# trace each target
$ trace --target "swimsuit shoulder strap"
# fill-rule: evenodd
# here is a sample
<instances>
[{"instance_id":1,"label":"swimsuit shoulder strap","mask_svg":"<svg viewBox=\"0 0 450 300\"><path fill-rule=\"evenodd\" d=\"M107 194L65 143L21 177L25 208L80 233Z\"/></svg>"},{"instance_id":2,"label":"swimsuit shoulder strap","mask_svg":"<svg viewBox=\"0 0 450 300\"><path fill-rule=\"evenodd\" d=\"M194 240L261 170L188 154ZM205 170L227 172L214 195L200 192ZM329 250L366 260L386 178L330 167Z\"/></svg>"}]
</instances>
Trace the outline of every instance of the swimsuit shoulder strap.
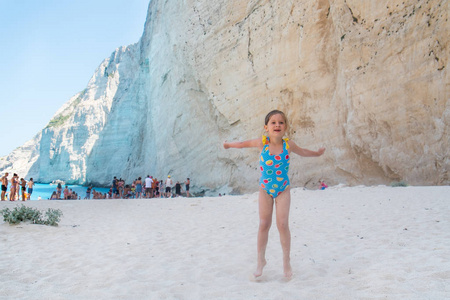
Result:
<instances>
[{"instance_id":1,"label":"swimsuit shoulder strap","mask_svg":"<svg viewBox=\"0 0 450 300\"><path fill-rule=\"evenodd\" d=\"M288 142L289 138L285 138L282 140L284 140L286 147L286 149L289 149L289 145Z\"/></svg>"}]
</instances>

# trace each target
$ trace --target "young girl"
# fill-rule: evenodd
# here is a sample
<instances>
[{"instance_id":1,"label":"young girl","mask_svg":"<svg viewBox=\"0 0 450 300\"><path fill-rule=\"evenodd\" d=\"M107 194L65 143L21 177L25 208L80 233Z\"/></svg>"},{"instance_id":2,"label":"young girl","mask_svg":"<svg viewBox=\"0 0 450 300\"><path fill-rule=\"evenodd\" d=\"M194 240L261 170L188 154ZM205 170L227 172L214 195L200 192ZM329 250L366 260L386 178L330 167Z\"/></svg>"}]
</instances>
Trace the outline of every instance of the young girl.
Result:
<instances>
[{"instance_id":1,"label":"young girl","mask_svg":"<svg viewBox=\"0 0 450 300\"><path fill-rule=\"evenodd\" d=\"M289 227L290 191L288 174L291 152L304 157L310 157L321 156L324 152L326 148L321 148L317 151L313 151L301 148L292 141L283 138L288 128L287 119L283 112L277 110L273 110L266 116L265 121L264 129L267 135L260 138L239 142L223 142L224 149L233 148L244 148L255 147L261 149L260 160L260 166L261 174L259 192L259 213L260 221L257 242L257 266L254 276L258 277L262 275L263 269L266 264L265 253L268 240L268 235L272 222L273 206L275 201L276 211L276 221L280 236L280 240L283 252L283 262L284 274L287 279L292 278L292 269L290 263L290 249L291 239Z\"/></svg>"}]
</instances>

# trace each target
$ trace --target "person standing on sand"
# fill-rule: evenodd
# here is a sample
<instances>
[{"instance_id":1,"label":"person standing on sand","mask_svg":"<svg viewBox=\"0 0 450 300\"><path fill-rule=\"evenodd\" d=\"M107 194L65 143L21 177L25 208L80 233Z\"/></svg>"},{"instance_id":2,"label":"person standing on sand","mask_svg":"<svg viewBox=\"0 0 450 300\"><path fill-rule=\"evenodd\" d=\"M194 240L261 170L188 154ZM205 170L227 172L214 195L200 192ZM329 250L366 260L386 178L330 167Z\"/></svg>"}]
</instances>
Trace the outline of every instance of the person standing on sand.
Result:
<instances>
[{"instance_id":1,"label":"person standing on sand","mask_svg":"<svg viewBox=\"0 0 450 300\"><path fill-rule=\"evenodd\" d=\"M88 200L92 197L91 196L92 187L90 186L89 185L86 191L86 194L85 199L89 199ZM93 191L94 199L95 199L96 192L94 191L96 190Z\"/></svg>"},{"instance_id":2,"label":"person standing on sand","mask_svg":"<svg viewBox=\"0 0 450 300\"><path fill-rule=\"evenodd\" d=\"M176 197L182 196L181 195L181 185L179 181L177 181L175 185L175 193Z\"/></svg>"},{"instance_id":3,"label":"person standing on sand","mask_svg":"<svg viewBox=\"0 0 450 300\"><path fill-rule=\"evenodd\" d=\"M14 201L16 196L17 187L18 183L18 176L15 172L11 180L10 197L10 201Z\"/></svg>"},{"instance_id":4,"label":"person standing on sand","mask_svg":"<svg viewBox=\"0 0 450 300\"><path fill-rule=\"evenodd\" d=\"M265 135L261 138L239 142L229 142L225 141L222 146L226 149L233 148L257 148L261 151L259 160L261 173L259 192L259 213L260 221L257 240L257 267L254 273L255 278L261 276L266 263L265 254L268 241L268 236L272 221L273 207L275 202L276 212L276 222L278 230L280 234L280 240L283 252L283 266L285 278L290 279L293 275L290 260L290 254L291 238L289 226L289 214L291 198L290 195L290 184L288 174L291 153L306 157L312 157L321 156L324 152L326 148L321 148L317 151L313 151L301 148L295 143L286 138L283 138L288 129L288 124L287 119L284 113L278 110L274 110L266 115L264 129L267 135Z\"/></svg>"},{"instance_id":5,"label":"person standing on sand","mask_svg":"<svg viewBox=\"0 0 450 300\"><path fill-rule=\"evenodd\" d=\"M156 197L156 190L157 184L158 182L156 178L151 177L152 182L151 183L151 198Z\"/></svg>"},{"instance_id":6,"label":"person standing on sand","mask_svg":"<svg viewBox=\"0 0 450 300\"><path fill-rule=\"evenodd\" d=\"M169 174L167 179L166 180L166 184L165 182L166 188L166 196L167 198L171 198L171 193L173 182L170 175Z\"/></svg>"},{"instance_id":7,"label":"person standing on sand","mask_svg":"<svg viewBox=\"0 0 450 300\"><path fill-rule=\"evenodd\" d=\"M22 201L26 201L26 195L25 197L26 187L26 182L24 178L21 178L20 181L21 190L22 194Z\"/></svg>"},{"instance_id":8,"label":"person standing on sand","mask_svg":"<svg viewBox=\"0 0 450 300\"><path fill-rule=\"evenodd\" d=\"M160 180L159 184L160 198L163 198L165 195L164 187L164 183L163 180Z\"/></svg>"},{"instance_id":9,"label":"person standing on sand","mask_svg":"<svg viewBox=\"0 0 450 300\"><path fill-rule=\"evenodd\" d=\"M30 178L29 182L28 183L28 187L27 194L28 192L28 197L27 197L29 201L31 199L31 195L33 191L33 187L35 183L34 184L33 178Z\"/></svg>"},{"instance_id":10,"label":"person standing on sand","mask_svg":"<svg viewBox=\"0 0 450 300\"><path fill-rule=\"evenodd\" d=\"M137 199L141 198L142 194L142 181L141 177L138 177L138 178L135 183L136 187L136 197Z\"/></svg>"},{"instance_id":11,"label":"person standing on sand","mask_svg":"<svg viewBox=\"0 0 450 300\"><path fill-rule=\"evenodd\" d=\"M155 198L159 197L160 192L159 185L159 181L155 176L154 180L155 186L155 192L154 196Z\"/></svg>"},{"instance_id":12,"label":"person standing on sand","mask_svg":"<svg viewBox=\"0 0 450 300\"><path fill-rule=\"evenodd\" d=\"M69 190L67 185L66 185L64 190L63 192L64 196L64 200L68 200L69 198ZM57 196L57 199L59 199L61 198Z\"/></svg>"},{"instance_id":13,"label":"person standing on sand","mask_svg":"<svg viewBox=\"0 0 450 300\"><path fill-rule=\"evenodd\" d=\"M145 198L151 198L151 190L152 180L150 176L151 175L147 175L147 177L145 179L145 194L146 194Z\"/></svg>"},{"instance_id":14,"label":"person standing on sand","mask_svg":"<svg viewBox=\"0 0 450 300\"><path fill-rule=\"evenodd\" d=\"M124 196L124 190L125 182L121 177L118 182L119 197L121 200Z\"/></svg>"},{"instance_id":15,"label":"person standing on sand","mask_svg":"<svg viewBox=\"0 0 450 300\"><path fill-rule=\"evenodd\" d=\"M8 183L8 178L7 178L9 174L8 173L4 173L6 174L1 178L1 201L6 201L6 199L5 195L7 191Z\"/></svg>"},{"instance_id":16,"label":"person standing on sand","mask_svg":"<svg viewBox=\"0 0 450 300\"><path fill-rule=\"evenodd\" d=\"M56 195L58 200L62 198L61 197L62 186L60 182L58 182L56 191Z\"/></svg>"},{"instance_id":17,"label":"person standing on sand","mask_svg":"<svg viewBox=\"0 0 450 300\"><path fill-rule=\"evenodd\" d=\"M117 193L118 195L118 182L116 177L113 178L112 187L112 198L115 198L116 196Z\"/></svg>"},{"instance_id":18,"label":"person standing on sand","mask_svg":"<svg viewBox=\"0 0 450 300\"><path fill-rule=\"evenodd\" d=\"M187 180L185 182L186 193L187 197L190 197L190 191L189 193L190 187L190 178L187 178Z\"/></svg>"}]
</instances>

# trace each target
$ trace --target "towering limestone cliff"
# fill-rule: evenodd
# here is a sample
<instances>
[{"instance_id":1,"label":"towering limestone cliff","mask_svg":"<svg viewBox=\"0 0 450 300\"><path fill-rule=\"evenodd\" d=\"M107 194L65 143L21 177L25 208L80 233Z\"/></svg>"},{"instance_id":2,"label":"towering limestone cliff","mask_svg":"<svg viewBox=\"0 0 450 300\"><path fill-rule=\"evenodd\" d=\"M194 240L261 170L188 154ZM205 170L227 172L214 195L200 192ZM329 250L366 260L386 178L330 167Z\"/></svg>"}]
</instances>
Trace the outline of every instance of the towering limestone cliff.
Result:
<instances>
[{"instance_id":1,"label":"towering limestone cliff","mask_svg":"<svg viewBox=\"0 0 450 300\"><path fill-rule=\"evenodd\" d=\"M195 189L247 192L256 191L259 176L257 150L222 150L223 140L242 140L261 136L265 113L275 108L285 111L290 123L289 137L308 149L327 148L325 155L320 158L292 157L290 174L292 186L313 186L321 178L332 184L376 184L402 180L415 185L449 185L450 153L449 133L450 115L448 64L449 42L448 1L429 0L411 1L301 0L297 1L269 0L252 1L222 0L173 1L151 0L143 36L137 44L118 49L99 66L86 89L69 100L37 136L0 161L0 170L19 173L46 182L59 179L75 183L108 184L114 175L130 180L150 173L161 179L171 173L177 180L192 177Z\"/></svg>"}]
</instances>

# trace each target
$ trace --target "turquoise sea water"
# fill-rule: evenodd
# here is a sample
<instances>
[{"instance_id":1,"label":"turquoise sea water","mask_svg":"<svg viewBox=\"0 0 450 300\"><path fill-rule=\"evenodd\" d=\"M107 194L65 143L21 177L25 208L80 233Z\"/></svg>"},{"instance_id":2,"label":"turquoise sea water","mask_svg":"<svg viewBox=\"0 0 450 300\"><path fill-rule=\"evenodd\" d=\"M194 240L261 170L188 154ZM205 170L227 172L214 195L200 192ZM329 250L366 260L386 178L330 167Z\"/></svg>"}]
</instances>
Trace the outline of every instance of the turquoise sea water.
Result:
<instances>
[{"instance_id":1,"label":"turquoise sea water","mask_svg":"<svg viewBox=\"0 0 450 300\"><path fill-rule=\"evenodd\" d=\"M38 196L39 197L43 200L51 199L50 198L51 196L54 191L56 191L57 185L55 184L35 184L32 195L31 196L31 200L38 200ZM74 191L83 199L86 197L86 193L87 187L76 185L68 185L68 188L73 190ZM92 188L99 192L106 193L109 191L109 188L100 188L94 187ZM63 185L63 191L66 185ZM91 194L91 200L92 198L92 192ZM9 192L9 187L8 189L8 194ZM61 193L61 194L63 198L63 194Z\"/></svg>"}]
</instances>

